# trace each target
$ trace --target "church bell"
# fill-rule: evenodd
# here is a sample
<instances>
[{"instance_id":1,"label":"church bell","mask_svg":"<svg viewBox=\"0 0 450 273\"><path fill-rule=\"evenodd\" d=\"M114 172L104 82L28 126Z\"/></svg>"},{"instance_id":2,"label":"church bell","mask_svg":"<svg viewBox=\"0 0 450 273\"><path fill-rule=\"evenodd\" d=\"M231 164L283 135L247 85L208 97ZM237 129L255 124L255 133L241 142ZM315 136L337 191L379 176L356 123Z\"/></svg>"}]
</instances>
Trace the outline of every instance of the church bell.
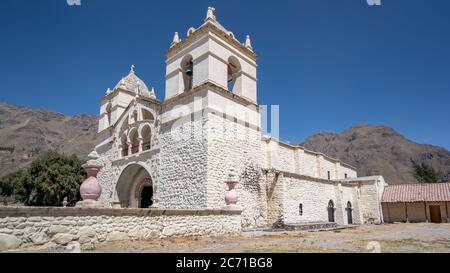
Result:
<instances>
[{"instance_id":1,"label":"church bell","mask_svg":"<svg viewBox=\"0 0 450 273\"><path fill-rule=\"evenodd\" d=\"M194 64L190 63L186 71L186 75L191 77L193 74L193 65Z\"/></svg>"}]
</instances>

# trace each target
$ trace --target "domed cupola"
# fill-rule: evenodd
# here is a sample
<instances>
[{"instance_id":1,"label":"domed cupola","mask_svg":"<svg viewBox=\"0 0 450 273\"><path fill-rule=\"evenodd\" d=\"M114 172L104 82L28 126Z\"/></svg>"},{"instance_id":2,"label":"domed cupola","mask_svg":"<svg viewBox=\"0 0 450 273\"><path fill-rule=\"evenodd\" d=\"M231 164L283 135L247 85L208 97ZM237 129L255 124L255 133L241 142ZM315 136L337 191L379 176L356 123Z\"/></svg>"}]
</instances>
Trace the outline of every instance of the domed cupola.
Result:
<instances>
[{"instance_id":1,"label":"domed cupola","mask_svg":"<svg viewBox=\"0 0 450 273\"><path fill-rule=\"evenodd\" d=\"M133 65L132 64L129 74L120 80L115 87L114 90L119 89L120 89L136 93L138 95L154 99L156 99L155 92L154 94L153 88L150 92L144 81L142 80L136 75L134 70L135 66Z\"/></svg>"}]
</instances>

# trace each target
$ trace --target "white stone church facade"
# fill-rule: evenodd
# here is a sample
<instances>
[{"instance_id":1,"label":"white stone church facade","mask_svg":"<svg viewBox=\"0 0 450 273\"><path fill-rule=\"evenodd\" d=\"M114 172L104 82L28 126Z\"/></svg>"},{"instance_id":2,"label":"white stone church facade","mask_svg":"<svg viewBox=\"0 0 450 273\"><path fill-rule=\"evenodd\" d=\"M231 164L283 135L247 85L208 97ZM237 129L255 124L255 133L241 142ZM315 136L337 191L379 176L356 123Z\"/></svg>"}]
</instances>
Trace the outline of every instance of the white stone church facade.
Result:
<instances>
[{"instance_id":1,"label":"white stone church facade","mask_svg":"<svg viewBox=\"0 0 450 273\"><path fill-rule=\"evenodd\" d=\"M95 150L104 166L97 176L102 188L101 201L107 206L119 208L216 209L222 209L225 205L224 196L227 190L225 182L231 168L237 171L240 183L237 187L239 198L238 206L242 209L242 228L246 230L277 225L293 225L316 222L335 222L342 225L354 223L383 222L380 202L385 183L381 176L358 178L355 168L330 157L262 135L261 122L261 108L257 103L257 59L248 36L243 45L215 19L214 9L209 8L206 19L200 27L189 29L185 38L181 40L176 33L166 56L166 82L165 99L161 102L135 73L134 68L110 91L101 100L98 140Z\"/></svg>"}]
</instances>

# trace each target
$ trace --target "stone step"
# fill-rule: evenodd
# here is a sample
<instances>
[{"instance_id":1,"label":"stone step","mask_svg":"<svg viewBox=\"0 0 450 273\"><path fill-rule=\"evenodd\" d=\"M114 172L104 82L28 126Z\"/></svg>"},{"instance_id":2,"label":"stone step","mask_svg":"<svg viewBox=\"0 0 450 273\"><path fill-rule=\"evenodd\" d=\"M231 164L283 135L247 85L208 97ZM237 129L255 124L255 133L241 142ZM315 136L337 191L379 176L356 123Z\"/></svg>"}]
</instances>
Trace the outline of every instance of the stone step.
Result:
<instances>
[{"instance_id":1,"label":"stone step","mask_svg":"<svg viewBox=\"0 0 450 273\"><path fill-rule=\"evenodd\" d=\"M316 222L312 223L308 223L290 224L285 224L277 228L287 231L297 231L314 230L329 229L338 227L339 226L335 223L325 222Z\"/></svg>"},{"instance_id":2,"label":"stone step","mask_svg":"<svg viewBox=\"0 0 450 273\"><path fill-rule=\"evenodd\" d=\"M289 224L281 225L274 227L263 227L251 230L247 232L272 232L295 231L312 231L310 232L318 231L322 231L339 230L343 229L354 228L359 225L337 225L336 223L322 222L315 222L313 223L309 223Z\"/></svg>"}]
</instances>

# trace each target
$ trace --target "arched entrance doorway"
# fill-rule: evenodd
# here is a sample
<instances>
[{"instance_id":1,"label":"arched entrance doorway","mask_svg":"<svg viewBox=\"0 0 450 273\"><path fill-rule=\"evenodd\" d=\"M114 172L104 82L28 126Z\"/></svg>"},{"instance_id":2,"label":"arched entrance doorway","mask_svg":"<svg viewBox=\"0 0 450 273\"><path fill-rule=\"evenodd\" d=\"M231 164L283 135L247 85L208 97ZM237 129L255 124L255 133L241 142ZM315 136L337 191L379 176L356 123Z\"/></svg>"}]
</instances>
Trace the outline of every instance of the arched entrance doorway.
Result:
<instances>
[{"instance_id":1,"label":"arched entrance doorway","mask_svg":"<svg viewBox=\"0 0 450 273\"><path fill-rule=\"evenodd\" d=\"M353 224L352 213L352 205L350 201L347 202L347 207L346 207L348 224Z\"/></svg>"},{"instance_id":2,"label":"arched entrance doorway","mask_svg":"<svg viewBox=\"0 0 450 273\"><path fill-rule=\"evenodd\" d=\"M131 164L125 168L122 172L116 185L116 189L114 195L112 205L117 208L150 208L153 204L154 189L153 182L149 173L144 167L138 164Z\"/></svg>"},{"instance_id":3,"label":"arched entrance doorway","mask_svg":"<svg viewBox=\"0 0 450 273\"><path fill-rule=\"evenodd\" d=\"M153 194L153 187L148 185L143 187L140 193L140 203L139 207L142 208L149 208L151 207L153 203L153 198L152 200Z\"/></svg>"},{"instance_id":4,"label":"arched entrance doorway","mask_svg":"<svg viewBox=\"0 0 450 273\"><path fill-rule=\"evenodd\" d=\"M151 178L147 176L137 181L136 185L134 186L135 194L135 199L138 200L137 204L139 208L150 208L153 204L153 184Z\"/></svg>"},{"instance_id":5,"label":"arched entrance doorway","mask_svg":"<svg viewBox=\"0 0 450 273\"><path fill-rule=\"evenodd\" d=\"M331 222L335 222L335 214L334 216L335 212L334 203L331 199L328 204L328 208L327 206L328 212L328 221Z\"/></svg>"}]
</instances>

